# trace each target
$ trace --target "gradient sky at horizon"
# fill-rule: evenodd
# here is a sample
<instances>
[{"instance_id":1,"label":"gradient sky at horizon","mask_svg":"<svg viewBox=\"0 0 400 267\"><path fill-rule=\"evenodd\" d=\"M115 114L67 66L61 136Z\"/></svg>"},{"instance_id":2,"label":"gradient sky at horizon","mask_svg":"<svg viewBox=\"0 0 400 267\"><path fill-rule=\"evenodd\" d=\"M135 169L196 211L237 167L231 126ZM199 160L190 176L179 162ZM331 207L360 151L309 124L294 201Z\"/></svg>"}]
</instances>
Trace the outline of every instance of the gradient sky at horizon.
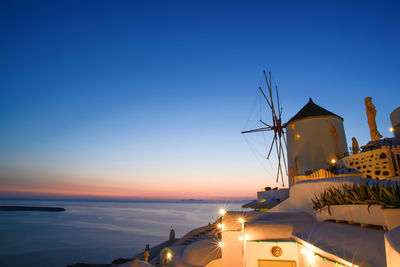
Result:
<instances>
[{"instance_id":1,"label":"gradient sky at horizon","mask_svg":"<svg viewBox=\"0 0 400 267\"><path fill-rule=\"evenodd\" d=\"M262 80L262 69L272 71L274 82L278 85L285 122L312 98L315 103L343 117L348 144L354 135L362 146L369 140L369 130L365 114L364 97L371 96L377 109L377 127L384 136L391 137L389 114L399 106L400 88L400 5L395 1L370 2L365 1L222 1L1 1L0 10L0 197L56 197L171 198L237 199L254 198L257 190L266 186L276 186L274 160L268 162L253 155L252 149L265 150L264 141L250 135L251 150L239 131L256 126L259 95L257 89ZM272 136L266 135L268 145Z\"/></svg>"}]
</instances>

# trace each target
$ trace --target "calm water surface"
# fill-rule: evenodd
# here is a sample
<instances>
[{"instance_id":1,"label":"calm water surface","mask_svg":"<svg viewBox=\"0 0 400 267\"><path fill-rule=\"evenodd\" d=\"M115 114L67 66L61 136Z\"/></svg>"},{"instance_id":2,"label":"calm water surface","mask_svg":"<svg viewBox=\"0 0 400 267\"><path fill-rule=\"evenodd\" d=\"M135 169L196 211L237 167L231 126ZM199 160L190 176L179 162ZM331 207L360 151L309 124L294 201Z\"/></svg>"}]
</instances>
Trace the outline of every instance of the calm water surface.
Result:
<instances>
[{"instance_id":1,"label":"calm water surface","mask_svg":"<svg viewBox=\"0 0 400 267\"><path fill-rule=\"evenodd\" d=\"M110 263L114 259L121 257L130 257L142 251L146 244L155 245L168 239L170 230L175 229L176 236L180 237L192 229L216 221L218 209L224 205L230 210L240 210L240 204L236 203L229 204L207 203L161 203L66 201L10 201L0 200L0 205L18 205L62 207L66 208L66 212L40 212L28 211L8 212L0 211L0 266L32 266L55 267L81 262L92 263Z\"/></svg>"}]
</instances>

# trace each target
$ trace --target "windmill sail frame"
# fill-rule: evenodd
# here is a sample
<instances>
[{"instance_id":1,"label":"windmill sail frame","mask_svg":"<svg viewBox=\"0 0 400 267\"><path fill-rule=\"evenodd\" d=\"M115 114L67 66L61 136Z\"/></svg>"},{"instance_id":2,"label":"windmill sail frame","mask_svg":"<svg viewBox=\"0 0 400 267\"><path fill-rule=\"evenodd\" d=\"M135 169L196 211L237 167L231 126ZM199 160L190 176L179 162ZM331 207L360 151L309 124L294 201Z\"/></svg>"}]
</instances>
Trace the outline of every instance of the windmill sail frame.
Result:
<instances>
[{"instance_id":1,"label":"windmill sail frame","mask_svg":"<svg viewBox=\"0 0 400 267\"><path fill-rule=\"evenodd\" d=\"M255 129L240 132L243 134L259 132L273 131L274 133L273 139L270 147L268 151L267 159L269 159L274 146L277 154L278 160L278 167L276 179L276 182L278 182L280 177L283 187L284 185L284 175L286 178L288 174L285 151L287 146L285 135L285 127L282 123L282 109L280 106L278 91L278 88L275 84L275 96L276 100L275 104L273 95L272 84L271 72L268 73L268 77L265 69L263 72L266 83L267 85L268 97L260 86L259 89L267 103L269 108L271 109L272 123L273 124L269 124L260 119L260 123L266 127L262 127ZM284 169L285 171L285 176L282 167L281 160L283 163ZM275 109L277 103L277 112Z\"/></svg>"}]
</instances>

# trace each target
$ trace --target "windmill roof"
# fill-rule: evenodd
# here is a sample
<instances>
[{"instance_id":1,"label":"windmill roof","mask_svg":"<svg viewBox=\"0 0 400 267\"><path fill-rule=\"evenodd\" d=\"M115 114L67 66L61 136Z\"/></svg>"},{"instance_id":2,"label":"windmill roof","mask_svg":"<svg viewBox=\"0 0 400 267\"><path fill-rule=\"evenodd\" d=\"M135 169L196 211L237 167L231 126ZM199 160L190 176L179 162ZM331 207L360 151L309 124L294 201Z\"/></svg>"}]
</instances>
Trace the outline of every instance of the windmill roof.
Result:
<instances>
[{"instance_id":1,"label":"windmill roof","mask_svg":"<svg viewBox=\"0 0 400 267\"><path fill-rule=\"evenodd\" d=\"M339 118L343 121L343 118L317 105L313 102L311 98L309 98L309 102L295 115L288 121L285 125L289 124L291 122L302 119L311 117L330 116L334 116Z\"/></svg>"}]
</instances>

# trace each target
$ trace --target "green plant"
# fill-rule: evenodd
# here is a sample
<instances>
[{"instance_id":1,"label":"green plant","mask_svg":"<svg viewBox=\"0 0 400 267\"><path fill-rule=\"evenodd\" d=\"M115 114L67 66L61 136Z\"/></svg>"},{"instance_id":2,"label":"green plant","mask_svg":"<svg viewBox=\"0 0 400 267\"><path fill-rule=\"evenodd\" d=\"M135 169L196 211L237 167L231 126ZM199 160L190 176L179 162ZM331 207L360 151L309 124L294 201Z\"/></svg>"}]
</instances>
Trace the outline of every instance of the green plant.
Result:
<instances>
[{"instance_id":1,"label":"green plant","mask_svg":"<svg viewBox=\"0 0 400 267\"><path fill-rule=\"evenodd\" d=\"M333 174L337 175L338 173L338 168L336 162L334 163L327 162L327 166L326 171L328 171L332 173Z\"/></svg>"},{"instance_id":2,"label":"green plant","mask_svg":"<svg viewBox=\"0 0 400 267\"><path fill-rule=\"evenodd\" d=\"M326 206L336 205L359 204L371 206L372 205L380 205L386 208L400 208L400 187L398 183L386 181L377 181L369 182L365 180L363 180L358 184L354 181L352 185L347 184L343 184L336 188L332 186L324 191L318 196L314 194L314 199L312 199L314 210L318 210Z\"/></svg>"}]
</instances>

